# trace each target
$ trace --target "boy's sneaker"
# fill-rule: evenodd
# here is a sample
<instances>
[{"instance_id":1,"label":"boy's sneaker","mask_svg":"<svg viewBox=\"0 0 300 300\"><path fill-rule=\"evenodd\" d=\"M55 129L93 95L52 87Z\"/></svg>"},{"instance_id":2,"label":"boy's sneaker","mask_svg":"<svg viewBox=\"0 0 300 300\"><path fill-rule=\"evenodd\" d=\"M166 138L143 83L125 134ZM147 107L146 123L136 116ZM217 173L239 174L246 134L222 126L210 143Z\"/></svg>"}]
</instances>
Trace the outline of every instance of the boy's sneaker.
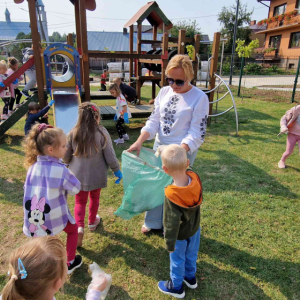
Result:
<instances>
[{"instance_id":1,"label":"boy's sneaker","mask_svg":"<svg viewBox=\"0 0 300 300\"><path fill-rule=\"evenodd\" d=\"M1 117L2 120L7 120L9 117L9 115L7 114L2 114Z\"/></svg>"},{"instance_id":2,"label":"boy's sneaker","mask_svg":"<svg viewBox=\"0 0 300 300\"><path fill-rule=\"evenodd\" d=\"M124 143L124 139L122 138L120 138L113 141L117 144L116 145Z\"/></svg>"},{"instance_id":3,"label":"boy's sneaker","mask_svg":"<svg viewBox=\"0 0 300 300\"><path fill-rule=\"evenodd\" d=\"M129 140L129 135L128 134L124 134L123 137L124 140L127 141Z\"/></svg>"},{"instance_id":4,"label":"boy's sneaker","mask_svg":"<svg viewBox=\"0 0 300 300\"><path fill-rule=\"evenodd\" d=\"M90 231L95 231L97 227L100 223L101 220L99 215L96 215L96 218L94 223L93 224L89 224L88 227Z\"/></svg>"},{"instance_id":5,"label":"boy's sneaker","mask_svg":"<svg viewBox=\"0 0 300 300\"><path fill-rule=\"evenodd\" d=\"M192 289L196 289L198 286L197 281L195 276L193 279L189 279L186 277L184 277L184 282L187 286L188 288Z\"/></svg>"},{"instance_id":6,"label":"boy's sneaker","mask_svg":"<svg viewBox=\"0 0 300 300\"><path fill-rule=\"evenodd\" d=\"M82 259L81 255L76 255L74 260L72 264L69 264L68 262L68 275L72 273L75 269L79 268L82 264Z\"/></svg>"},{"instance_id":7,"label":"boy's sneaker","mask_svg":"<svg viewBox=\"0 0 300 300\"><path fill-rule=\"evenodd\" d=\"M78 234L77 247L82 247L82 243L84 235L84 228L82 227L78 227Z\"/></svg>"},{"instance_id":8,"label":"boy's sneaker","mask_svg":"<svg viewBox=\"0 0 300 300\"><path fill-rule=\"evenodd\" d=\"M22 95L28 98L30 97L29 93L27 92L29 91L23 90L21 92Z\"/></svg>"},{"instance_id":9,"label":"boy's sneaker","mask_svg":"<svg viewBox=\"0 0 300 300\"><path fill-rule=\"evenodd\" d=\"M181 299L185 297L185 292L182 285L180 289L174 289L174 287L171 279L167 281L160 281L158 284L158 289L163 293L174 297L177 298Z\"/></svg>"}]
</instances>

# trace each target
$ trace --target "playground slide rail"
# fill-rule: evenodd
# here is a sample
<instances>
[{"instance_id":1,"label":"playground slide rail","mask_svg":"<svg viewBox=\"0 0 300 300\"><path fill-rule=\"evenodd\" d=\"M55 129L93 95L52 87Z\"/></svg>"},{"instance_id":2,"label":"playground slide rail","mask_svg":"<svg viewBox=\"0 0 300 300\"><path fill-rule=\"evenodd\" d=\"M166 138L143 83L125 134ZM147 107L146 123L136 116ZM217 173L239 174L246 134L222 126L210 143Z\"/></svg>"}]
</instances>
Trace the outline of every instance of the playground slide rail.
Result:
<instances>
[{"instance_id":1,"label":"playground slide rail","mask_svg":"<svg viewBox=\"0 0 300 300\"><path fill-rule=\"evenodd\" d=\"M25 63L17 70L10 76L5 80L3 82L5 86L6 87L0 87L0 94L4 89L11 84L17 79L25 73L25 71L32 67L34 64L34 58L31 58Z\"/></svg>"}]
</instances>

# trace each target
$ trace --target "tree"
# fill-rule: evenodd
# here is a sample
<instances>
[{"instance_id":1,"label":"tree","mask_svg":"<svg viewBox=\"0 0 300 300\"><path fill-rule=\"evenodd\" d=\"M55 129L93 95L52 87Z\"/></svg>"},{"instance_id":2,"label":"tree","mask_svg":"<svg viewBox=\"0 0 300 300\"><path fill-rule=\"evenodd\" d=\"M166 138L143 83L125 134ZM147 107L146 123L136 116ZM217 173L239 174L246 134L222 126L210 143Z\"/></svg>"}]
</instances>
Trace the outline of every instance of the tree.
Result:
<instances>
[{"instance_id":1,"label":"tree","mask_svg":"<svg viewBox=\"0 0 300 300\"><path fill-rule=\"evenodd\" d=\"M66 34L65 33L62 37L61 34L58 32L53 32L52 36L49 36L49 41L52 42L66 42L67 38Z\"/></svg>"},{"instance_id":2,"label":"tree","mask_svg":"<svg viewBox=\"0 0 300 300\"><path fill-rule=\"evenodd\" d=\"M15 57L21 62L22 62L23 55L22 54L22 49L26 48L27 47L31 47L31 42L27 43L21 43L9 46L8 47L8 51L9 55ZM27 34L27 35L23 32L21 32L17 34L16 40L28 39L32 39L31 33Z\"/></svg>"},{"instance_id":3,"label":"tree","mask_svg":"<svg viewBox=\"0 0 300 300\"><path fill-rule=\"evenodd\" d=\"M172 37L178 37L179 35L179 30L181 29L185 29L186 31L186 37L194 37L194 35L199 34L201 34L200 28L196 21L196 20L192 21L180 21L175 24L169 31Z\"/></svg>"},{"instance_id":4,"label":"tree","mask_svg":"<svg viewBox=\"0 0 300 300\"><path fill-rule=\"evenodd\" d=\"M222 26L221 33L222 37L229 39L225 45L224 52L227 53L231 53L232 49L235 22L236 14L236 5L232 5L228 7L224 6L221 11L218 15L218 20ZM250 37L251 33L251 29L247 26L250 24L251 18L253 11L248 11L248 8L246 4L240 4L238 20L237 25L238 25L237 30L237 34L236 38L244 41L247 46L251 41Z\"/></svg>"}]
</instances>

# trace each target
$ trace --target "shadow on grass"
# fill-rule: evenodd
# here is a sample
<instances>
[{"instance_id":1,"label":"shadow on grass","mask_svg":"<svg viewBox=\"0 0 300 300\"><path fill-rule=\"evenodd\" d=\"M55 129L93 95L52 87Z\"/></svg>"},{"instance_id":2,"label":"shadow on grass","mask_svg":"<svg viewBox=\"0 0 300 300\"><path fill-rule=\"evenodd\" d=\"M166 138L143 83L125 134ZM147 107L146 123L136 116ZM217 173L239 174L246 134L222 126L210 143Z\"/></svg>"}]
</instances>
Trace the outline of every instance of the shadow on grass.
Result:
<instances>
[{"instance_id":1,"label":"shadow on grass","mask_svg":"<svg viewBox=\"0 0 300 300\"><path fill-rule=\"evenodd\" d=\"M104 267L112 260L122 259L130 269L135 270L145 276L153 278L157 281L169 279L169 256L167 252L163 247L159 247L148 244L127 235L112 233L105 231L99 233L118 243L109 244L104 250L97 252L82 248L78 249L80 254ZM262 299L266 300L270 299L260 288L247 279L241 276L236 272L225 271L205 262L198 262L197 280L201 282L200 289L194 291L186 289L188 295L193 299L198 299L199 294L206 299L220 299L221 294L223 299L229 299L240 296L251 295L252 299ZM215 259L223 259L222 244L206 238L202 238L202 250L200 250L210 256L219 256ZM238 256L238 259L245 259L243 270L249 268L249 274L254 261L256 261L255 266L266 263L269 265L269 261L253 257L247 257L247 253L234 249L233 255ZM123 296L124 290L116 290L113 286L112 291L116 297L111 299L131 299ZM228 247L229 256L231 247L224 245L224 247ZM203 274L207 278L202 283ZM272 274L267 273L265 278ZM211 251L212 246L216 248Z\"/></svg>"},{"instance_id":2,"label":"shadow on grass","mask_svg":"<svg viewBox=\"0 0 300 300\"><path fill-rule=\"evenodd\" d=\"M270 259L254 256L244 251L239 250L221 242L202 236L201 239L201 243L200 252L205 254L215 260L227 265L230 265L237 269L258 279L259 282L268 282L279 287L281 293L285 295L287 299L299 299L300 295L299 288L300 281L299 283L300 264L286 261L281 261L277 259ZM253 295L252 290L245 289L245 294L251 295L251 299L271 299L266 297L261 298ZM205 271L206 263L200 262L199 267L200 269ZM210 267L209 268L206 272L211 272ZM223 299L229 299L229 297L223 297ZM298 292L298 296L294 294ZM219 288L216 285L215 288ZM219 295L222 293L221 290Z\"/></svg>"},{"instance_id":3,"label":"shadow on grass","mask_svg":"<svg viewBox=\"0 0 300 300\"><path fill-rule=\"evenodd\" d=\"M2 150L11 152L21 156L24 156L24 152L13 148L11 147L18 146L18 148L21 144L24 137L25 136L15 135L8 135L4 134L0 139L0 149Z\"/></svg>"},{"instance_id":4,"label":"shadow on grass","mask_svg":"<svg viewBox=\"0 0 300 300\"><path fill-rule=\"evenodd\" d=\"M0 177L0 190L2 195L3 193L3 199L0 198L3 201L13 203L19 205L23 205L23 197L24 189L23 191L24 182L16 179L11 179L13 180L8 179L4 179Z\"/></svg>"},{"instance_id":5,"label":"shadow on grass","mask_svg":"<svg viewBox=\"0 0 300 300\"><path fill-rule=\"evenodd\" d=\"M201 164L201 169L200 173L204 174L200 176L204 183L205 191L216 193L216 192L235 191L241 191L245 193L264 194L270 194L278 196L282 196L288 198L296 198L297 195L281 184L266 172L262 169L257 167L250 163L224 150L209 151L203 150L201 151L215 155L220 159L212 160L208 160L203 158L200 160L196 160L194 166L196 170L199 164Z\"/></svg>"}]
</instances>

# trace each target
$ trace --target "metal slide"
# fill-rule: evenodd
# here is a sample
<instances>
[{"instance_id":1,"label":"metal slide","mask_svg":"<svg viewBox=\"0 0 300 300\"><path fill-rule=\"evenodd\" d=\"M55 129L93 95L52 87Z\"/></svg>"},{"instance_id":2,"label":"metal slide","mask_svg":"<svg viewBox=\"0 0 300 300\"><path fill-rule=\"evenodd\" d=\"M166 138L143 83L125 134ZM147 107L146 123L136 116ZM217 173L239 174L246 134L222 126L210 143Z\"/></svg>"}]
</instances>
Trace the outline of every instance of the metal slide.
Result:
<instances>
[{"instance_id":1,"label":"metal slide","mask_svg":"<svg viewBox=\"0 0 300 300\"><path fill-rule=\"evenodd\" d=\"M55 99L54 110L54 118L55 126L61 128L67 135L71 130L76 124L78 117L78 107L80 104L80 97L79 93L75 92L63 91L54 91L53 96L54 101Z\"/></svg>"}]
</instances>

